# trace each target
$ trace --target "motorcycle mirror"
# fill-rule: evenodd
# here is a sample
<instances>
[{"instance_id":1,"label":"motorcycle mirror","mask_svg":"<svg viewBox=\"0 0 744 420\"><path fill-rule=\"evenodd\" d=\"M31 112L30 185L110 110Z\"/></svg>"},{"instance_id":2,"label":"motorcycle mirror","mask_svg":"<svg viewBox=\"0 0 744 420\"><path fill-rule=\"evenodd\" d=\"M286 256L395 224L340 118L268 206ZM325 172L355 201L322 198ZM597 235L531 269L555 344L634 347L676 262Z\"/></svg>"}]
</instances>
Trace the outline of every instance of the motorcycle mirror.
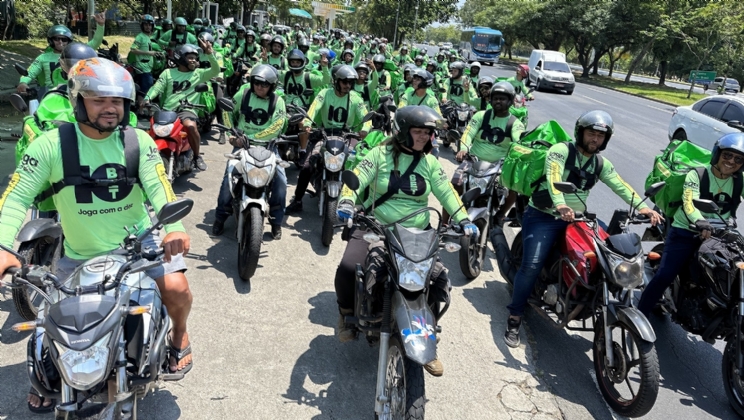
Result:
<instances>
[{"instance_id":1,"label":"motorcycle mirror","mask_svg":"<svg viewBox=\"0 0 744 420\"><path fill-rule=\"evenodd\" d=\"M439 92L441 93L445 93L447 92L446 88L442 88L444 87L440 88L439 87Z\"/></svg>"},{"instance_id":2,"label":"motorcycle mirror","mask_svg":"<svg viewBox=\"0 0 744 420\"><path fill-rule=\"evenodd\" d=\"M218 108L223 111L231 112L234 110L235 106L232 101L231 99L223 97L218 100Z\"/></svg>"},{"instance_id":3,"label":"motorcycle mirror","mask_svg":"<svg viewBox=\"0 0 744 420\"><path fill-rule=\"evenodd\" d=\"M184 198L168 203L162 207L157 216L157 223L154 225L165 225L177 222L189 214L193 207L195 201L185 198Z\"/></svg>"},{"instance_id":4,"label":"motorcycle mirror","mask_svg":"<svg viewBox=\"0 0 744 420\"><path fill-rule=\"evenodd\" d=\"M744 132L744 124L743 124L739 121L735 120L731 120L726 124L730 127L735 128L739 130Z\"/></svg>"},{"instance_id":5,"label":"motorcycle mirror","mask_svg":"<svg viewBox=\"0 0 744 420\"><path fill-rule=\"evenodd\" d=\"M304 116L301 114L293 114L289 119L289 125L294 125L298 124L304 120Z\"/></svg>"},{"instance_id":6,"label":"motorcycle mirror","mask_svg":"<svg viewBox=\"0 0 744 420\"><path fill-rule=\"evenodd\" d=\"M645 192L645 196L647 197L651 197L657 194L665 185L665 181L661 181L651 185Z\"/></svg>"},{"instance_id":7,"label":"motorcycle mirror","mask_svg":"<svg viewBox=\"0 0 744 420\"><path fill-rule=\"evenodd\" d=\"M375 113L373 112L368 112L363 118L362 123L365 123L369 121L374 117Z\"/></svg>"},{"instance_id":8,"label":"motorcycle mirror","mask_svg":"<svg viewBox=\"0 0 744 420\"><path fill-rule=\"evenodd\" d=\"M353 171L345 170L342 174L342 180L345 186L354 191L358 190L360 184L357 176Z\"/></svg>"},{"instance_id":9,"label":"motorcycle mirror","mask_svg":"<svg viewBox=\"0 0 744 420\"><path fill-rule=\"evenodd\" d=\"M576 186L573 183L569 182L554 182L553 185L557 190L565 194L572 194L577 192L578 190Z\"/></svg>"},{"instance_id":10,"label":"motorcycle mirror","mask_svg":"<svg viewBox=\"0 0 744 420\"><path fill-rule=\"evenodd\" d=\"M396 105L392 104L388 104L387 107L388 111L393 112L395 112L397 109Z\"/></svg>"},{"instance_id":11,"label":"motorcycle mirror","mask_svg":"<svg viewBox=\"0 0 744 420\"><path fill-rule=\"evenodd\" d=\"M719 208L716 203L711 200L697 199L693 199L693 203L696 208L701 211L705 213L718 213L720 209Z\"/></svg>"},{"instance_id":12,"label":"motorcycle mirror","mask_svg":"<svg viewBox=\"0 0 744 420\"><path fill-rule=\"evenodd\" d=\"M25 113L28 109L26 103L22 97L18 94L14 93L10 95L10 101L12 105L18 112Z\"/></svg>"},{"instance_id":13,"label":"motorcycle mirror","mask_svg":"<svg viewBox=\"0 0 744 420\"><path fill-rule=\"evenodd\" d=\"M464 203L472 201L479 197L481 194L481 189L479 188L473 188L469 190L463 195L461 199Z\"/></svg>"},{"instance_id":14,"label":"motorcycle mirror","mask_svg":"<svg viewBox=\"0 0 744 420\"><path fill-rule=\"evenodd\" d=\"M447 137L450 142L456 142L461 139L461 135L458 130L451 129L447 131Z\"/></svg>"},{"instance_id":15,"label":"motorcycle mirror","mask_svg":"<svg viewBox=\"0 0 744 420\"><path fill-rule=\"evenodd\" d=\"M224 73L226 71L226 67L220 67L220 72Z\"/></svg>"},{"instance_id":16,"label":"motorcycle mirror","mask_svg":"<svg viewBox=\"0 0 744 420\"><path fill-rule=\"evenodd\" d=\"M26 68L25 68L16 62L14 65L15 70L21 75L24 76L28 76L28 72Z\"/></svg>"},{"instance_id":17,"label":"motorcycle mirror","mask_svg":"<svg viewBox=\"0 0 744 420\"><path fill-rule=\"evenodd\" d=\"M101 43L105 46L108 46L109 45L107 41L104 39L103 39Z\"/></svg>"},{"instance_id":18,"label":"motorcycle mirror","mask_svg":"<svg viewBox=\"0 0 744 420\"><path fill-rule=\"evenodd\" d=\"M207 84L205 83L200 83L196 85L194 89L195 91L201 93L209 91L207 90L209 89Z\"/></svg>"}]
</instances>

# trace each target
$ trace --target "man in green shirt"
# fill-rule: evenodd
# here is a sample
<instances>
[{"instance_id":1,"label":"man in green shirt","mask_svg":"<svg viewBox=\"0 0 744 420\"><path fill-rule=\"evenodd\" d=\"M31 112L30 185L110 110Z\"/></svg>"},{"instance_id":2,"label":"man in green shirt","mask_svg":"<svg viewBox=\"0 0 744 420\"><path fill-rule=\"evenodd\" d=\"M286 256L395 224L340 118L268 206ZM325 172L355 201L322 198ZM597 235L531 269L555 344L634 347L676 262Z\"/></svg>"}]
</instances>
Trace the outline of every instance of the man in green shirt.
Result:
<instances>
[{"instance_id":1,"label":"man in green shirt","mask_svg":"<svg viewBox=\"0 0 744 420\"><path fill-rule=\"evenodd\" d=\"M171 110L178 108L182 99L186 99L193 104L201 104L201 94L193 89L200 83L209 83L210 79L219 75L220 67L213 53L212 45L199 38L199 44L202 50L207 56L210 65L209 69L199 69L199 50L190 44L182 45L173 55L179 67L165 70L144 98L145 103L161 95L162 109ZM182 110L178 115L188 133L190 145L194 154L194 163L199 170L206 170L207 166L203 159L199 154L201 138L197 124L198 118L197 114L190 110Z\"/></svg>"},{"instance_id":2,"label":"man in green shirt","mask_svg":"<svg viewBox=\"0 0 744 420\"><path fill-rule=\"evenodd\" d=\"M152 42L151 38L154 25L154 18L150 15L144 15L140 25L142 32L136 36L131 48L131 51L135 58L132 64L136 71L135 80L139 87L140 91L147 92L152 86L154 82L152 73L154 61L153 57L161 55L161 52L153 50Z\"/></svg>"},{"instance_id":3,"label":"man in green shirt","mask_svg":"<svg viewBox=\"0 0 744 420\"><path fill-rule=\"evenodd\" d=\"M412 87L412 83L413 71L416 67L411 63L409 63L404 65L402 69L403 75L403 79L395 91L393 99L395 103L399 102L407 90Z\"/></svg>"},{"instance_id":4,"label":"man in green shirt","mask_svg":"<svg viewBox=\"0 0 744 420\"><path fill-rule=\"evenodd\" d=\"M247 60L255 64L258 60L258 53L259 47L255 40L255 32L252 30L246 30L245 33L245 42L241 45L235 50L234 58L241 58Z\"/></svg>"},{"instance_id":5,"label":"man in green shirt","mask_svg":"<svg viewBox=\"0 0 744 420\"><path fill-rule=\"evenodd\" d=\"M314 90L324 87L331 83L331 75L327 56L322 57L320 63L321 75L306 70L307 60L304 54L298 49L294 49L289 52L287 59L289 71L279 72L279 77L282 82L286 103L292 104L307 110L314 99Z\"/></svg>"},{"instance_id":6,"label":"man in green shirt","mask_svg":"<svg viewBox=\"0 0 744 420\"><path fill-rule=\"evenodd\" d=\"M35 80L39 81L39 98L41 98L47 89L51 89L65 82L59 70L59 60L61 52L67 45L73 41L73 36L71 31L63 25L55 25L48 30L47 36L48 48L34 60L28 69L28 76L21 76L17 91L20 94L25 94L28 88L28 84ZM93 39L87 43L94 49L99 48L103 39L105 27L105 11L94 16L97 26Z\"/></svg>"},{"instance_id":7,"label":"man in green shirt","mask_svg":"<svg viewBox=\"0 0 744 420\"><path fill-rule=\"evenodd\" d=\"M365 60L367 62L361 61L354 66L354 69L357 73L357 78L353 87L353 90L359 94L364 102L367 110L375 110L379 97L377 93L378 79L379 81L378 74L371 60Z\"/></svg>"},{"instance_id":8,"label":"man in green shirt","mask_svg":"<svg viewBox=\"0 0 744 420\"><path fill-rule=\"evenodd\" d=\"M409 54L409 49L405 45L400 48L399 53L393 60L398 67L401 68L406 64L413 63L413 61Z\"/></svg>"},{"instance_id":9,"label":"man in green shirt","mask_svg":"<svg viewBox=\"0 0 744 420\"><path fill-rule=\"evenodd\" d=\"M119 248L127 229L137 225L137 235L151 227L151 219L143 197L145 193L157 213L166 203L177 200L165 175L165 170L154 142L144 131L127 128L127 111L135 97L134 83L130 74L121 66L105 59L94 58L79 62L69 73L70 98L77 122L57 130L47 132L30 145L0 200L0 243L11 248L29 207L47 184L58 185L52 196L60 215L64 239L64 257L57 262L57 275L64 280L78 266L91 258L109 253ZM170 339L170 371L187 373L192 367L190 341L186 330L192 297L185 274L186 266L182 255L188 253L190 241L182 223L165 225L166 236L161 240L156 232L146 239L146 245L163 247L165 264L147 272L155 279L173 323ZM79 169L84 181L76 185L64 181L69 168L64 168L64 153L77 153L80 163ZM134 176L138 182L131 183L125 168L129 167L124 151L133 146L137 151L138 172ZM32 390L27 402L30 409L54 411L54 400L41 398ZM9 267L20 267L20 262L9 253L0 250L0 273L5 273ZM102 187L95 181L106 181L112 184Z\"/></svg>"},{"instance_id":10,"label":"man in green shirt","mask_svg":"<svg viewBox=\"0 0 744 420\"><path fill-rule=\"evenodd\" d=\"M525 94L525 98L528 100L534 100L534 96L532 95L524 84L524 79L526 79L528 75L528 69L526 65L519 65L516 71L516 75L507 79L507 81L513 85L517 94L521 93Z\"/></svg>"},{"instance_id":11,"label":"man in green shirt","mask_svg":"<svg viewBox=\"0 0 744 420\"><path fill-rule=\"evenodd\" d=\"M634 206L639 205L639 213L648 216L654 225L662 221L661 216L641 202L642 198L620 177L609 160L598 153L605 149L612 136L614 127L612 119L605 111L588 111L578 118L575 127L575 143L558 143L548 150L545 166L545 179L532 196L522 219L523 255L520 267L514 278L514 285L511 303L507 307L510 313L504 338L506 344L510 347L518 347L520 342L519 333L522 318L528 299L535 287L535 282L552 250L555 242L565 234L565 229L574 219L575 212L586 210L584 205L591 189L599 181L603 182L616 194L628 204ZM563 194L554 187L554 182L571 182L579 188L577 194Z\"/></svg>"},{"instance_id":12,"label":"man in green shirt","mask_svg":"<svg viewBox=\"0 0 744 420\"><path fill-rule=\"evenodd\" d=\"M279 71L285 71L287 67L286 59L283 54L286 44L284 40L281 36L275 36L269 44L270 55L268 54L266 49L262 50L261 56L262 64L269 64Z\"/></svg>"},{"instance_id":13,"label":"man in green shirt","mask_svg":"<svg viewBox=\"0 0 744 420\"><path fill-rule=\"evenodd\" d=\"M372 61L375 69L378 75L378 79L377 92L379 96L383 96L389 93L391 88L392 79L389 71L385 70L384 66L386 62L386 57L381 52L373 57Z\"/></svg>"},{"instance_id":14,"label":"man in green shirt","mask_svg":"<svg viewBox=\"0 0 744 420\"><path fill-rule=\"evenodd\" d=\"M174 22L176 28L165 32L158 41L162 48L172 51L174 51L179 47L186 44L197 45L197 40L194 34L187 31L187 23L186 19L182 17L177 17Z\"/></svg>"},{"instance_id":15,"label":"man in green shirt","mask_svg":"<svg viewBox=\"0 0 744 420\"><path fill-rule=\"evenodd\" d=\"M245 85L234 97L235 108L231 116L233 126L243 131L252 144L257 144L265 146L270 141L278 137L284 131L287 120L286 108L284 100L274 93L278 82L278 74L272 66L263 64L253 68L250 77L250 85ZM278 165L271 186L271 191L268 203L270 207L269 216L269 221L272 227L272 235L275 240L281 239L281 227L284 217L286 201L287 180L284 168ZM230 179L233 169L230 160L227 165L218 197L212 234L216 236L223 234L225 221L232 210L232 200ZM233 153L246 146L238 138L231 136L230 143L234 146Z\"/></svg>"},{"instance_id":16,"label":"man in green shirt","mask_svg":"<svg viewBox=\"0 0 744 420\"><path fill-rule=\"evenodd\" d=\"M412 89L408 89L401 98L398 105L398 109L409 105L416 105L427 106L433 109L441 118L441 113L437 99L430 90L434 83L434 76L426 70L419 68L415 68L412 74Z\"/></svg>"},{"instance_id":17,"label":"man in green shirt","mask_svg":"<svg viewBox=\"0 0 744 420\"><path fill-rule=\"evenodd\" d=\"M352 66L343 65L334 74L333 88L328 88L321 91L313 102L308 112L309 120L304 121L305 129L309 132L313 122L318 128L323 128L328 135L341 135L345 132L355 132L360 129L359 134L362 140L371 129L371 122L361 122L367 113L367 109L360 95L351 88L359 76ZM320 150L323 143L320 138L308 144L307 155L299 175L295 192L295 196L287 208L285 213L290 214L302 211L302 200L312 176L316 161L320 156Z\"/></svg>"}]
</instances>

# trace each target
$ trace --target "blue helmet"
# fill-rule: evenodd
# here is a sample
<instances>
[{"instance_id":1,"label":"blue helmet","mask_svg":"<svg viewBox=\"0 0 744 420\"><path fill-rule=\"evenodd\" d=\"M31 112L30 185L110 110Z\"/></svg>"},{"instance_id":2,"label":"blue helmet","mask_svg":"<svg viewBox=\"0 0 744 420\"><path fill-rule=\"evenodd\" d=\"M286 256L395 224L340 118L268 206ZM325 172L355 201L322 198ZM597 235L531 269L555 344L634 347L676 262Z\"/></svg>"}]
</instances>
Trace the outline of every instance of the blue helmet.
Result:
<instances>
[{"instance_id":1,"label":"blue helmet","mask_svg":"<svg viewBox=\"0 0 744 420\"><path fill-rule=\"evenodd\" d=\"M726 150L729 150L744 156L744 133L738 132L740 133L733 133L727 134L720 138L715 144L712 150L711 165L717 165L720 159L722 152ZM741 166L738 172L742 172L744 165Z\"/></svg>"}]
</instances>

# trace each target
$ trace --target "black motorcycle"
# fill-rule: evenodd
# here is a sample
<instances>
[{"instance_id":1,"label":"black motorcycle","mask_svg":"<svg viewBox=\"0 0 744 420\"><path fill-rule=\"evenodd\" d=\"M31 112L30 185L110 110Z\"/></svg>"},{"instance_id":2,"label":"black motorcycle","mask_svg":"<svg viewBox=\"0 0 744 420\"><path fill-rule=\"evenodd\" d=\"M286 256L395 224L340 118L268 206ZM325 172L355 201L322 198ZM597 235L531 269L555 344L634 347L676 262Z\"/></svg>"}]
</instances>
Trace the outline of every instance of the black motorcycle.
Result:
<instances>
[{"instance_id":1,"label":"black motorcycle","mask_svg":"<svg viewBox=\"0 0 744 420\"><path fill-rule=\"evenodd\" d=\"M473 116L476 108L464 102L458 105L456 102L450 100L441 107L442 114L447 121L448 127L451 130L455 130L462 135ZM450 146L452 139L445 130L444 133L443 144L445 148ZM461 142L460 137L455 141L456 145L456 152L460 152Z\"/></svg>"},{"instance_id":2,"label":"black motorcycle","mask_svg":"<svg viewBox=\"0 0 744 420\"><path fill-rule=\"evenodd\" d=\"M656 313L669 313L672 320L688 332L700 336L702 340L712 344L717 340L724 340L726 344L722 359L722 374L725 390L731 406L740 416L744 416L744 353L742 324L744 324L744 236L739 232L733 218L728 222L721 217L719 207L713 201L694 199L694 206L703 212L718 214L718 219L709 220L714 229L710 238L704 243L694 259L690 261L689 268L681 272L670 287L664 293L660 306L655 309ZM653 272L658 269L664 249L663 243L653 248L646 261L647 269ZM661 239L656 231L648 230L647 238Z\"/></svg>"},{"instance_id":3,"label":"black motorcycle","mask_svg":"<svg viewBox=\"0 0 744 420\"><path fill-rule=\"evenodd\" d=\"M54 411L57 420L68 420L92 417L104 419L137 419L137 400L143 398L157 381L182 379L184 374L170 372L166 339L171 323L155 280L144 272L162 264L162 250L144 249L142 243L153 231L185 217L193 206L193 200L183 199L164 205L151 228L138 235L128 232L121 249L86 261L66 279L58 279L47 267L30 265L24 256L0 245L2 249L15 255L22 262L22 269L12 268L7 271L12 277L11 288L33 288L44 298L44 308L36 320L13 325L12 329L17 332L33 331L28 342L27 369L30 382L41 396L59 401Z\"/></svg>"}]
</instances>

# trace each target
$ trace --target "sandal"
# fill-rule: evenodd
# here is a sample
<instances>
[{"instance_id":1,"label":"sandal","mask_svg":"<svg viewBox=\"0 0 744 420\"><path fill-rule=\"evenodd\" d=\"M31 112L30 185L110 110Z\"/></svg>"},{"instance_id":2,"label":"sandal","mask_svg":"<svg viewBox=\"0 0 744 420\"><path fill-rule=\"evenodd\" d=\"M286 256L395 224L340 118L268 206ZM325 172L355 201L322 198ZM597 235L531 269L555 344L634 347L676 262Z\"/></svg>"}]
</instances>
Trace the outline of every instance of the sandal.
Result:
<instances>
[{"instance_id":1,"label":"sandal","mask_svg":"<svg viewBox=\"0 0 744 420\"><path fill-rule=\"evenodd\" d=\"M31 412L38 414L49 413L54 412L56 407L57 403L55 399L50 399L50 405L43 405L47 401L45 397L39 394L35 388L31 387L28 393L37 396L40 400L40 404L38 407L34 407L30 402L27 402L28 408Z\"/></svg>"},{"instance_id":2,"label":"sandal","mask_svg":"<svg viewBox=\"0 0 744 420\"><path fill-rule=\"evenodd\" d=\"M184 349L177 349L172 344L169 348L169 356L174 358L177 367L181 360L187 356L192 354L191 344L187 345ZM185 375L190 371L193 366L193 360L179 370L171 371L169 365L169 373L174 374L180 373Z\"/></svg>"}]
</instances>

